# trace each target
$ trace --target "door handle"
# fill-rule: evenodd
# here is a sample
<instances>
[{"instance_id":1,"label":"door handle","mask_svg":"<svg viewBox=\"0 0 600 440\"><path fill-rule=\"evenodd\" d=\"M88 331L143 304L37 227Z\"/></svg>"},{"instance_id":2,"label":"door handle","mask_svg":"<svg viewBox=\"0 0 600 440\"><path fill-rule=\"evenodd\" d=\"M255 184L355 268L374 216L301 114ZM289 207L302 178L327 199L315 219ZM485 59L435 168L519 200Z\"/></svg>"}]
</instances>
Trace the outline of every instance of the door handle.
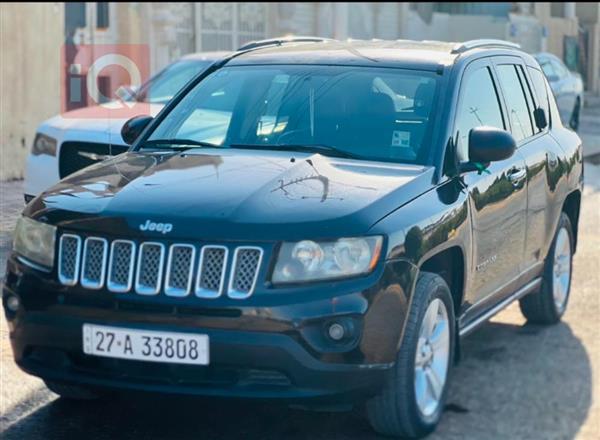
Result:
<instances>
[{"instance_id":1,"label":"door handle","mask_svg":"<svg viewBox=\"0 0 600 440\"><path fill-rule=\"evenodd\" d=\"M527 173L526 168L521 168L513 167L508 173L507 177L509 181L511 181L512 184L516 186L517 185L525 178Z\"/></svg>"}]
</instances>

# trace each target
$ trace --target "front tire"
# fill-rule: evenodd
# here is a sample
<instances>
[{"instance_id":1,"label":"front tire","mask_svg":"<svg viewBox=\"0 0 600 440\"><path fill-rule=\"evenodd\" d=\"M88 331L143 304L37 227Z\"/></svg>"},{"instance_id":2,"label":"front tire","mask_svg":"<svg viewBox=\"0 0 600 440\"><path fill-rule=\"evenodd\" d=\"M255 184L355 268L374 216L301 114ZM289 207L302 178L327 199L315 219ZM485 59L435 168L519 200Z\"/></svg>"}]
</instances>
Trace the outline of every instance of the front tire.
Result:
<instances>
[{"instance_id":1,"label":"front tire","mask_svg":"<svg viewBox=\"0 0 600 440\"><path fill-rule=\"evenodd\" d=\"M559 322L566 310L570 293L572 271L573 243L573 236L572 227L568 216L563 212L560 217L558 227L549 253L545 262L542 283L540 290L524 297L520 301L520 307L523 314L530 323L546 325L554 324Z\"/></svg>"},{"instance_id":2,"label":"front tire","mask_svg":"<svg viewBox=\"0 0 600 440\"><path fill-rule=\"evenodd\" d=\"M447 385L452 363L455 340L455 319L452 296L446 282L438 275L422 271L417 281L411 308L405 330L403 342L397 355L396 363L382 391L376 396L367 402L367 416L374 430L384 435L417 438L423 437L434 430L442 416L447 390Z\"/></svg>"}]
</instances>

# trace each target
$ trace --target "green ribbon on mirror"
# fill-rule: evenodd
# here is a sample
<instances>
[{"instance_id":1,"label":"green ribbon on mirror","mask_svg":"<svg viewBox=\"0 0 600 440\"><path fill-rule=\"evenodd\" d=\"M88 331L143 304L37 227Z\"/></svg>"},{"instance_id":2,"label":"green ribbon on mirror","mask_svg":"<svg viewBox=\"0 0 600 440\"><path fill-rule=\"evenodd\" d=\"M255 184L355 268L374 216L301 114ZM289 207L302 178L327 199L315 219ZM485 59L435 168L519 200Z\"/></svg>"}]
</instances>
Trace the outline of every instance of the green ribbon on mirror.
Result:
<instances>
[{"instance_id":1,"label":"green ribbon on mirror","mask_svg":"<svg viewBox=\"0 0 600 440\"><path fill-rule=\"evenodd\" d=\"M491 174L491 173L483 163L479 162L474 162L474 164L478 171L479 176L480 175L483 173Z\"/></svg>"}]
</instances>

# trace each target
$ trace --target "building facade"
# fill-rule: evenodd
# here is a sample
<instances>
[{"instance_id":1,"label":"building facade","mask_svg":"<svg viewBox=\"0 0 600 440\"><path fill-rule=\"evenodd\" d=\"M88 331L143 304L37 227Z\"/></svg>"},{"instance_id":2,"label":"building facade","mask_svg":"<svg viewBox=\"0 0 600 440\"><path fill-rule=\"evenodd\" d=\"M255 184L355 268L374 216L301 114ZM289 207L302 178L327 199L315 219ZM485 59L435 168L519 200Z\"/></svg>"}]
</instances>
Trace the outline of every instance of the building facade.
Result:
<instances>
[{"instance_id":1,"label":"building facade","mask_svg":"<svg viewBox=\"0 0 600 440\"><path fill-rule=\"evenodd\" d=\"M582 71L588 90L600 93L599 74L600 54L598 4L512 2L490 3L333 3L329 2L311 3L185 3L98 2L90 3L1 4L0 55L1 75L0 180L22 177L25 159L34 137L36 124L60 111L60 51L63 44L70 41L76 44L141 44L149 47L150 71L155 72L186 53L219 50L232 50L249 41L288 34L320 36L341 39L351 38L364 39L421 39L459 41L477 38L498 38L518 42L529 52L548 51L570 60L570 67Z\"/></svg>"}]
</instances>

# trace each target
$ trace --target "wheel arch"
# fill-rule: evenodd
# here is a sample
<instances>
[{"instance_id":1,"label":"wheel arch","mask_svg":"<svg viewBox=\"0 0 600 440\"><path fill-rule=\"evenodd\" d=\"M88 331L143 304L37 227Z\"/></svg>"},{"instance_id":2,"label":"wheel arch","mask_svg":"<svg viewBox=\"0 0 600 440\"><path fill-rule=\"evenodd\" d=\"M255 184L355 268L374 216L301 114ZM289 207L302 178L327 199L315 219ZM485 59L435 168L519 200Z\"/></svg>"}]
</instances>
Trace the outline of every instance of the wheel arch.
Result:
<instances>
[{"instance_id":1,"label":"wheel arch","mask_svg":"<svg viewBox=\"0 0 600 440\"><path fill-rule=\"evenodd\" d=\"M453 245L426 256L419 265L419 271L431 272L441 276L448 285L452 294L456 317L460 312L464 296L466 276L466 262L464 250L459 245Z\"/></svg>"}]
</instances>

